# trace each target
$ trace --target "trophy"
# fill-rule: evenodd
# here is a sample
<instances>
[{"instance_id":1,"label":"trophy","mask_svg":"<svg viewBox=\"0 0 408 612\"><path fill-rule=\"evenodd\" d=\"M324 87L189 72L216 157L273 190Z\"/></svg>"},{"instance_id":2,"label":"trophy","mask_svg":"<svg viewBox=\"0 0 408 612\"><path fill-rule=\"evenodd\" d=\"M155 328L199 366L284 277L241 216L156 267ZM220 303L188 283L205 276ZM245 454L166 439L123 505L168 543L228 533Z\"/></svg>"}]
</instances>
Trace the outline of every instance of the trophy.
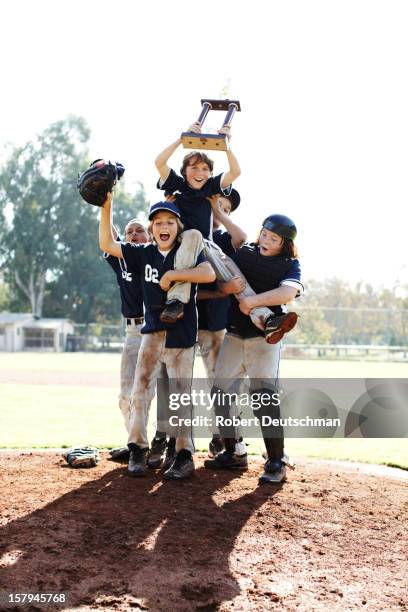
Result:
<instances>
[{"instance_id":1,"label":"trophy","mask_svg":"<svg viewBox=\"0 0 408 612\"><path fill-rule=\"evenodd\" d=\"M184 148L193 149L202 149L228 151L228 137L224 134L212 134L188 132L181 133L181 141ZM197 121L202 127L209 111L212 110L223 111L227 111L222 127L226 127L231 125L232 119L236 111L241 111L240 102L237 100L231 100L225 99L219 100L201 99L202 109Z\"/></svg>"}]
</instances>

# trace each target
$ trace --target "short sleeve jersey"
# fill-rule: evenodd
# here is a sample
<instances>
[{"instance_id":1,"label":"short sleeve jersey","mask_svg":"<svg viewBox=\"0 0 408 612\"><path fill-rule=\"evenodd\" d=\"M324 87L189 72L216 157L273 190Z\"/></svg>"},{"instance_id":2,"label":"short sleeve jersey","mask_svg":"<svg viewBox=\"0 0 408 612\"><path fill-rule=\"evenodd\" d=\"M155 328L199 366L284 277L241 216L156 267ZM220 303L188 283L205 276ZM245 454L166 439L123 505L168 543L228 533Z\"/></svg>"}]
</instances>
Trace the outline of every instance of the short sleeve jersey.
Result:
<instances>
[{"instance_id":1,"label":"short sleeve jersey","mask_svg":"<svg viewBox=\"0 0 408 612\"><path fill-rule=\"evenodd\" d=\"M163 182L160 178L157 184L157 188L165 191L166 195L174 194L176 197L176 202L179 208L184 229L196 229L200 231L204 238L211 239L212 229L212 211L210 203L207 198L213 195L218 194L229 195L231 190L231 186L225 189L221 189L222 174L209 178L201 189L194 189L188 185L184 178L171 169L167 179Z\"/></svg>"},{"instance_id":2,"label":"short sleeve jersey","mask_svg":"<svg viewBox=\"0 0 408 612\"><path fill-rule=\"evenodd\" d=\"M220 298L200 300L197 301L197 307L199 318L199 329L204 330L213 331L213 332L222 330L227 327L228 319L228 313L230 305L230 300L228 296L225 298ZM219 246L224 253L232 258L236 251L232 245L231 236L227 231L219 229L213 232L213 242ZM200 288L212 291L217 290L217 282L200 285Z\"/></svg>"},{"instance_id":3,"label":"short sleeve jersey","mask_svg":"<svg viewBox=\"0 0 408 612\"><path fill-rule=\"evenodd\" d=\"M260 254L258 245L252 243L245 245L238 250L233 258L256 294L275 289L282 285L290 286L297 289L297 298L303 293L304 289L301 279L301 272L299 259L290 259L280 256L268 257ZM240 311L238 301L232 296L229 317L228 331L235 333L244 338L263 336L263 332L254 325L248 315L245 315ZM283 312L282 307L269 307L276 315Z\"/></svg>"},{"instance_id":4,"label":"short sleeve jersey","mask_svg":"<svg viewBox=\"0 0 408 612\"><path fill-rule=\"evenodd\" d=\"M142 334L151 333L163 330L167 331L165 344L166 348L191 348L197 341L197 322L196 297L197 285L192 283L189 303L184 305L184 317L174 324L165 324L160 321L160 315L165 305L167 294L161 288L159 283L161 278L166 271L174 269L174 260L179 244L169 251L166 256L162 255L155 244L142 244L121 243L122 253L129 272L139 275L141 280L143 295L145 323L141 330ZM201 252L196 261L197 265L207 260Z\"/></svg>"},{"instance_id":5,"label":"short sleeve jersey","mask_svg":"<svg viewBox=\"0 0 408 612\"><path fill-rule=\"evenodd\" d=\"M109 264L115 273L120 292L121 306L121 312L124 318L137 318L143 316L143 306L142 287L140 275L128 271L125 260L120 259L105 252L103 256Z\"/></svg>"}]
</instances>

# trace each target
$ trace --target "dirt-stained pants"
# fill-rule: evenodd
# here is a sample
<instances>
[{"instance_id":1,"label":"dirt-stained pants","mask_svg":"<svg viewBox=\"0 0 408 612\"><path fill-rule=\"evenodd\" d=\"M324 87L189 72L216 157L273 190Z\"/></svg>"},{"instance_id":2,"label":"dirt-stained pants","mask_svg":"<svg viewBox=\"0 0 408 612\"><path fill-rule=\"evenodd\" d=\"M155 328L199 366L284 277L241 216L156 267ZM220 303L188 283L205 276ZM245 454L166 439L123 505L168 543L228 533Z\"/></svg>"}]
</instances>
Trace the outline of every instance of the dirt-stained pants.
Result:
<instances>
[{"instance_id":1,"label":"dirt-stained pants","mask_svg":"<svg viewBox=\"0 0 408 612\"><path fill-rule=\"evenodd\" d=\"M190 394L194 360L194 347L175 349L165 347L166 331L159 331L154 333L144 334L137 362L135 380L131 398L130 417L129 443L135 443L144 449L149 446L147 434L147 428L150 404L153 397L157 378L163 363L166 367L169 380L170 392L181 394ZM191 404L186 406L181 404L178 410L173 413L179 424L175 433L176 441L176 452L185 449L194 452L192 429L191 425L185 423L185 419L191 419L192 415ZM163 427L161 422L158 427Z\"/></svg>"},{"instance_id":2,"label":"dirt-stained pants","mask_svg":"<svg viewBox=\"0 0 408 612\"><path fill-rule=\"evenodd\" d=\"M129 435L130 427L130 409L132 390L134 386L137 361L143 336L140 331L144 323L137 324L131 319L131 324L126 326L126 332L124 345L121 358L120 377L120 386L119 405L124 421L126 429ZM161 414L160 405L160 401L167 403L166 399L158 396L157 401L157 413ZM167 376L166 367L163 365L159 376L166 379ZM157 423L157 428L160 432L160 423Z\"/></svg>"},{"instance_id":3,"label":"dirt-stained pants","mask_svg":"<svg viewBox=\"0 0 408 612\"><path fill-rule=\"evenodd\" d=\"M120 376L120 386L119 405L124 421L127 432L129 433L130 419L130 406L131 394L134 383L137 360L142 340L142 336L140 332L142 324L135 325L132 320L132 325L126 325L126 335L121 359Z\"/></svg>"},{"instance_id":4,"label":"dirt-stained pants","mask_svg":"<svg viewBox=\"0 0 408 612\"><path fill-rule=\"evenodd\" d=\"M198 256L203 249L203 242L201 233L197 230L185 230L181 235L181 245L176 254L174 264L174 269L177 270L190 269L196 266L196 261ZM187 282L176 282L167 293L167 301L176 299L186 304L190 301L191 283Z\"/></svg>"},{"instance_id":5,"label":"dirt-stained pants","mask_svg":"<svg viewBox=\"0 0 408 612\"><path fill-rule=\"evenodd\" d=\"M216 362L223 342L226 331L225 329L217 331L198 330L198 342L208 381L209 391L211 390L214 379ZM209 428L212 434L219 434L219 430L215 423L214 413L213 415L212 424Z\"/></svg>"},{"instance_id":6,"label":"dirt-stained pants","mask_svg":"<svg viewBox=\"0 0 408 612\"><path fill-rule=\"evenodd\" d=\"M244 290L239 294L234 295L238 300L255 295L255 291L250 286L239 268L232 259L225 254L216 244L208 240L204 240L204 253L211 264L213 268L218 280L222 281L226 281L230 280L234 277L239 277L245 280L246 284ZM266 307L257 307L252 310L249 315L252 321L259 329L264 330L266 320L271 314L271 310Z\"/></svg>"},{"instance_id":7,"label":"dirt-stained pants","mask_svg":"<svg viewBox=\"0 0 408 612\"><path fill-rule=\"evenodd\" d=\"M227 332L217 360L214 381L213 392L221 391L225 393L239 392L240 380L248 377L250 381L250 392L268 392L272 388L278 388L281 344L267 344L262 336L245 339ZM263 437L266 441L268 453L271 449L275 459L280 459L283 455L283 430L280 426L273 428L262 428ZM221 431L222 437L233 437L238 440L243 434L241 427L231 428L227 436ZM239 416L239 407L233 404L229 410L229 416ZM272 418L280 418L279 406L270 408L274 413ZM217 414L217 406L215 408Z\"/></svg>"},{"instance_id":8,"label":"dirt-stained pants","mask_svg":"<svg viewBox=\"0 0 408 612\"><path fill-rule=\"evenodd\" d=\"M213 268L218 280L223 281L227 281L236 276L242 278L247 282L244 291L235 297L239 300L256 294L248 283L237 265L213 242L202 238L201 233L197 230L186 230L181 235L181 245L176 254L174 267L176 270L192 268L195 264L198 255L204 248L204 253ZM191 285L185 282L178 282L171 287L167 294L167 300L177 299L186 304L189 302ZM253 323L263 331L266 318L272 313L267 307L258 307L251 311L250 316Z\"/></svg>"}]
</instances>

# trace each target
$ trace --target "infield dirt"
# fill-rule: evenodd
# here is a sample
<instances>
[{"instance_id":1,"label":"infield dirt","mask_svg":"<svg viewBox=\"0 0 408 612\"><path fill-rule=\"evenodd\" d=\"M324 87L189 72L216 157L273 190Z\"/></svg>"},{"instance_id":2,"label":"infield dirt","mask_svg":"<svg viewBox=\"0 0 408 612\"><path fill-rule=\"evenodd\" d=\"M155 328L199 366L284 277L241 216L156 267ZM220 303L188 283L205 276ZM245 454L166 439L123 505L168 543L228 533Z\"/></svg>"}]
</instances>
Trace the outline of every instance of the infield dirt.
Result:
<instances>
[{"instance_id":1,"label":"infield dirt","mask_svg":"<svg viewBox=\"0 0 408 612\"><path fill-rule=\"evenodd\" d=\"M289 472L288 481L280 488L257 484L261 464L251 457L249 471L244 473L216 473L203 469L203 456L196 457L196 477L184 482L163 482L158 471L152 471L143 479L133 479L126 474L126 467L110 462L105 452L96 469L73 470L55 453L5 453L0 455L1 480L0 489L1 522L0 589L3 599L0 610L7 610L5 592L66 592L68 601L64 606L19 606L18 610L142 610L178 612L190 611L337 610L407 610L408 482L343 470L341 466L306 462Z\"/></svg>"}]
</instances>

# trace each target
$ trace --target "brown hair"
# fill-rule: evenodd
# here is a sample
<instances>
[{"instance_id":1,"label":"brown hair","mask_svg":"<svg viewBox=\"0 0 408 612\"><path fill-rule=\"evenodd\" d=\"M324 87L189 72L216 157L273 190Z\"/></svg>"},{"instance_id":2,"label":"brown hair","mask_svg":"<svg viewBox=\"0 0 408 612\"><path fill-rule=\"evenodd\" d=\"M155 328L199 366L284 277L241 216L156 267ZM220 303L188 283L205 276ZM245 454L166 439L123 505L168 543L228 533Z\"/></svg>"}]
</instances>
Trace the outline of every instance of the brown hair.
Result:
<instances>
[{"instance_id":1,"label":"brown hair","mask_svg":"<svg viewBox=\"0 0 408 612\"><path fill-rule=\"evenodd\" d=\"M283 240L283 241L279 255L291 259L298 258L298 251L296 246L292 240L288 238L280 236ZM256 245L259 246L259 242L260 234L262 230L261 229L255 242Z\"/></svg>"},{"instance_id":2,"label":"brown hair","mask_svg":"<svg viewBox=\"0 0 408 612\"><path fill-rule=\"evenodd\" d=\"M186 170L187 166L191 165L194 163L201 162L207 164L212 174L214 163L206 154L198 151L192 151L185 156L183 160L180 172L184 179L186 178Z\"/></svg>"}]
</instances>

